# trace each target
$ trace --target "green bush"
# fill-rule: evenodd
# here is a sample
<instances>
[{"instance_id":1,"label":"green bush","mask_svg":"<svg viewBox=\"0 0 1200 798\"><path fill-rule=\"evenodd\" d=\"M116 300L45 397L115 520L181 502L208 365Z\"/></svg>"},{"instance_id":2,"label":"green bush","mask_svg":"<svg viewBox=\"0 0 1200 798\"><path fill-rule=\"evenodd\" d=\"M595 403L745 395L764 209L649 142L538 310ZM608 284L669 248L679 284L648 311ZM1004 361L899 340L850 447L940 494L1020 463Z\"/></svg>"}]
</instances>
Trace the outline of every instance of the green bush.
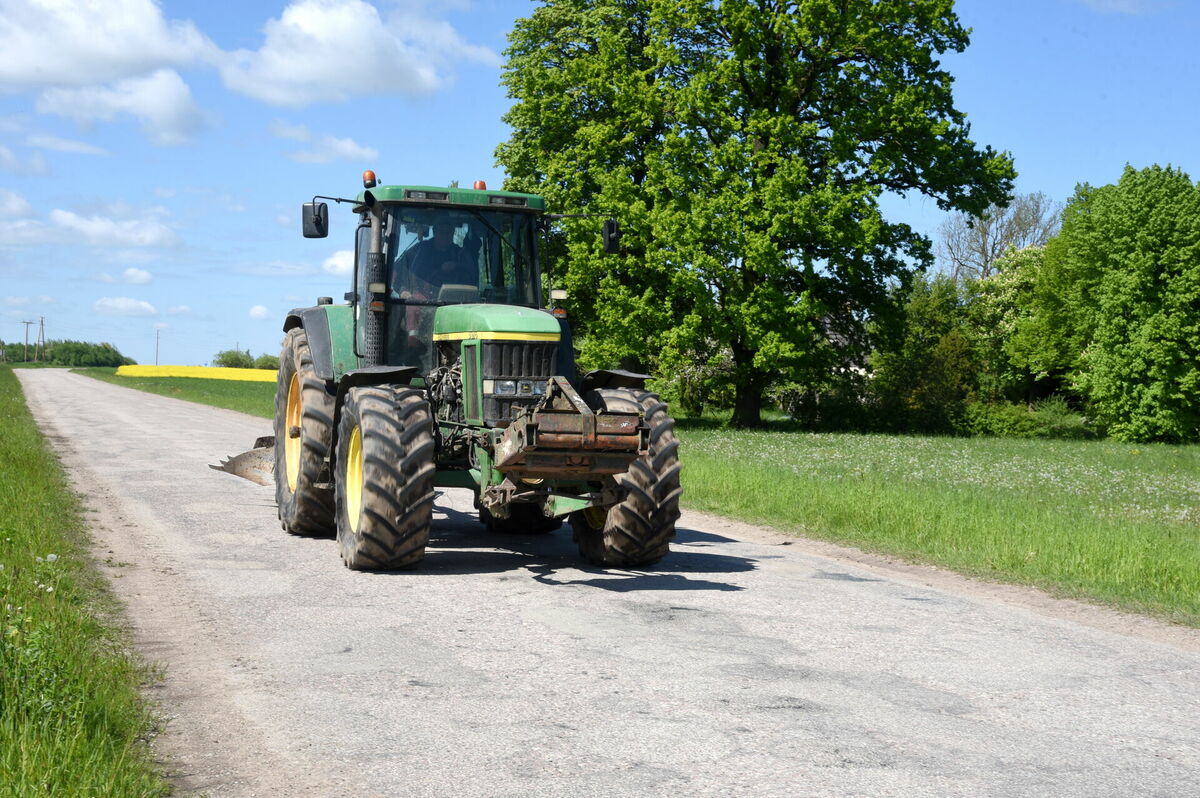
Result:
<instances>
[{"instance_id":1,"label":"green bush","mask_svg":"<svg viewBox=\"0 0 1200 798\"><path fill-rule=\"evenodd\" d=\"M231 350L224 350L215 354L213 358L213 365L218 367L237 368L255 368L255 363L253 358L248 350L244 352L236 349Z\"/></svg>"},{"instance_id":2,"label":"green bush","mask_svg":"<svg viewBox=\"0 0 1200 798\"><path fill-rule=\"evenodd\" d=\"M254 360L253 367L259 369L279 370L279 357L274 355L264 354L258 357Z\"/></svg>"},{"instance_id":3,"label":"green bush","mask_svg":"<svg viewBox=\"0 0 1200 798\"><path fill-rule=\"evenodd\" d=\"M1084 439L1100 437L1099 431L1088 424L1084 416L1072 410L1061 396L1052 396L1040 401L1031 409L1024 405L972 402L965 407L959 431L965 434L1011 438L1044 439Z\"/></svg>"},{"instance_id":4,"label":"green bush","mask_svg":"<svg viewBox=\"0 0 1200 798\"><path fill-rule=\"evenodd\" d=\"M93 343L70 340L51 340L46 342L44 348L40 353L33 344L26 347L24 343L5 343L0 340L0 360L11 362L38 361L51 365L75 367L114 367L124 365L133 365L135 361L122 355L114 346L108 343Z\"/></svg>"}]
</instances>

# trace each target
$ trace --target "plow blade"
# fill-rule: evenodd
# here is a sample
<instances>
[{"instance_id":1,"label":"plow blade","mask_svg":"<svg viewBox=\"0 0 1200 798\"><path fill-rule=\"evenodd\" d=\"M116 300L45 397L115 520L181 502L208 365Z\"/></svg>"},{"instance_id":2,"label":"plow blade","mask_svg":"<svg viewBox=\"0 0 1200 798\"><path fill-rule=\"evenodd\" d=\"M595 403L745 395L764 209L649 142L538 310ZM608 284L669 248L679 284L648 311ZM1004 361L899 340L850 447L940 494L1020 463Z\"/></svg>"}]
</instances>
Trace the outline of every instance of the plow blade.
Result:
<instances>
[{"instance_id":1,"label":"plow blade","mask_svg":"<svg viewBox=\"0 0 1200 798\"><path fill-rule=\"evenodd\" d=\"M257 438L252 449L224 459L219 465L210 464L210 468L232 474L244 478L261 485L270 486L274 484L274 467L275 463L274 444L275 440L272 435Z\"/></svg>"}]
</instances>

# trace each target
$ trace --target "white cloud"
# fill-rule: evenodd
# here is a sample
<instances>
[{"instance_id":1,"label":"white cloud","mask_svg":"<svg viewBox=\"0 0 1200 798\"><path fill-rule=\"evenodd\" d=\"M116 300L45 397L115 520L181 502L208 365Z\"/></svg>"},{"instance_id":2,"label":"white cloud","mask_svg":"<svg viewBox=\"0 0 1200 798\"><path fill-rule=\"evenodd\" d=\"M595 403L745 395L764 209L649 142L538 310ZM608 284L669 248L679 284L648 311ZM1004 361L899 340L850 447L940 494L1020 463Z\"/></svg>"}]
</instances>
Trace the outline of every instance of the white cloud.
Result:
<instances>
[{"instance_id":1,"label":"white cloud","mask_svg":"<svg viewBox=\"0 0 1200 798\"><path fill-rule=\"evenodd\" d=\"M34 219L16 219L0 225L0 246L22 246L47 242L52 239L52 230L41 221Z\"/></svg>"},{"instance_id":2,"label":"white cloud","mask_svg":"<svg viewBox=\"0 0 1200 798\"><path fill-rule=\"evenodd\" d=\"M171 247L178 243L178 237L172 229L151 216L140 218L117 220L100 216L84 217L69 211L54 209L49 215L50 221L58 227L77 234L87 243L97 246Z\"/></svg>"},{"instance_id":3,"label":"white cloud","mask_svg":"<svg viewBox=\"0 0 1200 798\"><path fill-rule=\"evenodd\" d=\"M148 316L157 315L157 310L148 302L127 297L105 297L96 301L93 307L96 312L108 315L141 316Z\"/></svg>"},{"instance_id":4,"label":"white cloud","mask_svg":"<svg viewBox=\"0 0 1200 798\"><path fill-rule=\"evenodd\" d=\"M275 220L278 225L285 228L290 228L297 224L297 220L290 216L281 214L276 216Z\"/></svg>"},{"instance_id":5,"label":"white cloud","mask_svg":"<svg viewBox=\"0 0 1200 798\"><path fill-rule=\"evenodd\" d=\"M31 301L29 297L23 296L5 296L0 302L6 306L13 307L23 307L29 305Z\"/></svg>"},{"instance_id":6,"label":"white cloud","mask_svg":"<svg viewBox=\"0 0 1200 798\"><path fill-rule=\"evenodd\" d=\"M0 188L0 217L6 221L19 218L26 218L32 215L32 207L24 197L9 189Z\"/></svg>"},{"instance_id":7,"label":"white cloud","mask_svg":"<svg viewBox=\"0 0 1200 798\"><path fill-rule=\"evenodd\" d=\"M177 193L177 189L170 187L156 187L154 190L155 195L161 198L167 199L175 197Z\"/></svg>"},{"instance_id":8,"label":"white cloud","mask_svg":"<svg viewBox=\"0 0 1200 798\"><path fill-rule=\"evenodd\" d=\"M147 284L151 282L153 278L151 273L141 269L130 267L125 270L122 276L125 283L138 285L143 284Z\"/></svg>"},{"instance_id":9,"label":"white cloud","mask_svg":"<svg viewBox=\"0 0 1200 798\"><path fill-rule=\"evenodd\" d=\"M34 152L27 161L22 161L12 150L0 144L0 170L23 176L40 176L49 174L50 170L48 165L40 153Z\"/></svg>"},{"instance_id":10,"label":"white cloud","mask_svg":"<svg viewBox=\"0 0 1200 798\"><path fill-rule=\"evenodd\" d=\"M320 164L327 163L337 160L373 160L378 157L378 153L375 149L361 145L348 138L342 139L326 135L313 145L309 150L287 153L288 158L299 163Z\"/></svg>"},{"instance_id":11,"label":"white cloud","mask_svg":"<svg viewBox=\"0 0 1200 798\"><path fill-rule=\"evenodd\" d=\"M107 150L87 143L48 135L30 135L25 139L28 146L70 153L106 156L110 154Z\"/></svg>"},{"instance_id":12,"label":"white cloud","mask_svg":"<svg viewBox=\"0 0 1200 798\"><path fill-rule=\"evenodd\" d=\"M323 262L322 269L327 273L339 276L345 276L351 274L353 267L354 254L353 250L340 250L335 252Z\"/></svg>"},{"instance_id":13,"label":"white cloud","mask_svg":"<svg viewBox=\"0 0 1200 798\"><path fill-rule=\"evenodd\" d=\"M87 86L146 74L159 68L217 59L219 50L190 22L166 21L158 4L152 0L106 0L100 3L89 0L4 0L0 20L0 90L17 91L55 86Z\"/></svg>"},{"instance_id":14,"label":"white cloud","mask_svg":"<svg viewBox=\"0 0 1200 798\"><path fill-rule=\"evenodd\" d=\"M274 120L270 126L271 134L277 138L307 143L311 142L311 146L305 150L291 152L286 154L289 159L302 163L321 164L339 160L372 160L378 157L377 150L360 144L348 138L338 138L331 135L324 135L318 138L313 135L306 126L299 124L294 125L282 120Z\"/></svg>"},{"instance_id":15,"label":"white cloud","mask_svg":"<svg viewBox=\"0 0 1200 798\"><path fill-rule=\"evenodd\" d=\"M450 64L469 60L498 66L500 57L486 47L467 44L447 22L429 17L419 9L391 14L385 22L375 7L361 0L297 0L286 7L279 18L269 20L264 27L264 45L257 51L240 50L227 54L220 73L228 88L274 105L296 107L322 101L341 101L356 95L377 94L423 95L433 92L443 84Z\"/></svg>"},{"instance_id":16,"label":"white cloud","mask_svg":"<svg viewBox=\"0 0 1200 798\"><path fill-rule=\"evenodd\" d=\"M307 127L301 124L293 125L282 120L274 120L270 126L270 131L272 135L278 138L289 139L300 141L307 141L311 139L311 134Z\"/></svg>"},{"instance_id":17,"label":"white cloud","mask_svg":"<svg viewBox=\"0 0 1200 798\"><path fill-rule=\"evenodd\" d=\"M154 329L159 330L164 330L169 328L171 326L165 322L156 322L154 325Z\"/></svg>"},{"instance_id":18,"label":"white cloud","mask_svg":"<svg viewBox=\"0 0 1200 798\"><path fill-rule=\"evenodd\" d=\"M151 142L161 146L173 146L185 143L206 124L204 117L193 101L189 87L174 70L162 69L148 76L121 80L109 87L55 88L44 91L35 102L39 112L65 116L85 125L97 121L111 121L120 114L129 114L138 119Z\"/></svg>"},{"instance_id":19,"label":"white cloud","mask_svg":"<svg viewBox=\"0 0 1200 798\"><path fill-rule=\"evenodd\" d=\"M93 277L96 281L104 283L115 283L116 279L112 275L105 272L98 272Z\"/></svg>"},{"instance_id":20,"label":"white cloud","mask_svg":"<svg viewBox=\"0 0 1200 798\"><path fill-rule=\"evenodd\" d=\"M235 270L243 274L272 277L280 276L285 277L294 277L312 275L316 271L311 265L294 263L283 261L271 261L267 262L259 262L239 267Z\"/></svg>"},{"instance_id":21,"label":"white cloud","mask_svg":"<svg viewBox=\"0 0 1200 798\"><path fill-rule=\"evenodd\" d=\"M249 309L249 318L256 320L268 320L274 316L269 309L262 305L255 305Z\"/></svg>"},{"instance_id":22,"label":"white cloud","mask_svg":"<svg viewBox=\"0 0 1200 798\"><path fill-rule=\"evenodd\" d=\"M187 305L176 305L168 308L166 312L169 315L185 315L191 313L191 308Z\"/></svg>"}]
</instances>

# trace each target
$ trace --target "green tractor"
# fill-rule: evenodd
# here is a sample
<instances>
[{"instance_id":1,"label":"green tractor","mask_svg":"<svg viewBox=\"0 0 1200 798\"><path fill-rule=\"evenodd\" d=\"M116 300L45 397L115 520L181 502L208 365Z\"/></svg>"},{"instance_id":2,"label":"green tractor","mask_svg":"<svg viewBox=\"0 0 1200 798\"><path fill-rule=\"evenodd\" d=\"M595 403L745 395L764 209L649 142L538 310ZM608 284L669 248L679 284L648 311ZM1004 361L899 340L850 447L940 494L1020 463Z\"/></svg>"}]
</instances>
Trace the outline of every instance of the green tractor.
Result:
<instances>
[{"instance_id":1,"label":"green tractor","mask_svg":"<svg viewBox=\"0 0 1200 798\"><path fill-rule=\"evenodd\" d=\"M373 173L365 173L363 190L354 201L320 196L302 206L305 237L328 236L328 206L318 198L350 203L358 216L352 289L342 305L321 297L315 307L292 310L286 317L275 404L274 477L280 522L290 534L323 535L335 530L343 562L354 570L390 570L412 565L423 558L429 538L436 487L471 488L481 520L491 530L503 533L544 533L558 528L568 518L581 554L595 564L616 567L645 567L666 555L679 515L680 461L667 406L645 388L646 376L613 369L576 373L570 330L563 310L544 308L537 239L551 219L540 196L487 189L481 181L471 189L376 184ZM613 251L619 231L611 220L604 223L605 248Z\"/></svg>"}]
</instances>

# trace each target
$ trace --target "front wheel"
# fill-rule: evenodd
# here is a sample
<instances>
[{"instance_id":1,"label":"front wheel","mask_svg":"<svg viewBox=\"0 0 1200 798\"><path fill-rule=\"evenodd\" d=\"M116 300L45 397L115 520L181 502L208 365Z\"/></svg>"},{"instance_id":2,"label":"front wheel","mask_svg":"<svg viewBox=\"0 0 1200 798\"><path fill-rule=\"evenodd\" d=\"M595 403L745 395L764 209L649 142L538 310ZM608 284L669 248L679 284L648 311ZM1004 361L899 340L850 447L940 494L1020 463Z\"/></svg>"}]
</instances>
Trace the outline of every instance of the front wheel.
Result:
<instances>
[{"instance_id":1,"label":"front wheel","mask_svg":"<svg viewBox=\"0 0 1200 798\"><path fill-rule=\"evenodd\" d=\"M616 478L626 494L623 500L609 508L589 508L573 513L570 518L575 540L582 555L591 562L604 566L631 567L650 565L666 555L680 514L679 501L681 494L678 445L673 432L674 422L667 412L667 407L656 394L628 389L596 389L584 397L591 409L598 411L642 412L649 429L649 451L631 464L627 472Z\"/></svg>"},{"instance_id":2,"label":"front wheel","mask_svg":"<svg viewBox=\"0 0 1200 798\"><path fill-rule=\"evenodd\" d=\"M306 333L302 327L289 330L284 340L278 372L274 416L276 497L281 524L288 533L299 535L328 535L333 526L334 493L321 480L333 433L334 398L328 391L324 381L317 376Z\"/></svg>"},{"instance_id":3,"label":"front wheel","mask_svg":"<svg viewBox=\"0 0 1200 798\"><path fill-rule=\"evenodd\" d=\"M349 389L342 408L338 428L335 475L337 537L343 561L353 570L394 570L411 565L423 559L432 524L434 461L434 445L431 410L421 391L403 386L362 386Z\"/></svg>"}]
</instances>

